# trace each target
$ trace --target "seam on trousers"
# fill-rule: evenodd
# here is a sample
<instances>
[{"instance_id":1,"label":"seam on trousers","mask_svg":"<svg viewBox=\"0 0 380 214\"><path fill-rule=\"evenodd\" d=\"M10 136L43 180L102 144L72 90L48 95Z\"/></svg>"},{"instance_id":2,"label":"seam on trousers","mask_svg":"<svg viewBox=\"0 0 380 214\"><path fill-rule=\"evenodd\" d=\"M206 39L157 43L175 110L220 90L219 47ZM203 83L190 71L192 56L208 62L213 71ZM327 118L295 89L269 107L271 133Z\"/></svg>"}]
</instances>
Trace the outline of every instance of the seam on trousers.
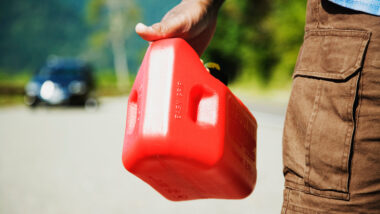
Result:
<instances>
[{"instance_id":1,"label":"seam on trousers","mask_svg":"<svg viewBox=\"0 0 380 214\"><path fill-rule=\"evenodd\" d=\"M346 177L342 176L341 183L341 188L346 190L348 193L348 186L349 186L348 182L350 175L349 165L348 164L350 160L349 159L353 138L353 137L355 130L355 120L354 115L355 113L353 107L354 109L355 102L357 95L358 91L357 90L360 78L361 73L361 69L360 69L357 75L357 80L356 81L352 81L350 93L351 97L353 95L354 99L352 103L353 103L353 106L347 106L348 115L350 113L350 109L352 109L351 117L352 121L350 125L348 126L347 127L347 132L344 146L345 150L343 154L342 164L342 168L346 170L348 174L348 176ZM353 127L351 132L350 127Z\"/></svg>"},{"instance_id":2,"label":"seam on trousers","mask_svg":"<svg viewBox=\"0 0 380 214\"><path fill-rule=\"evenodd\" d=\"M346 144L349 144L350 128L355 124L350 124L354 122L350 122L347 126L346 131L346 136L344 142L344 148L345 150L343 151L342 166L341 164L342 169L344 169L348 172L347 165L346 167L345 160L349 158L348 157L349 149L347 152L348 145ZM356 96L356 94L354 91L354 86L356 85L357 81L356 79L356 81L352 81L352 84L351 84L349 89L350 93L349 95L352 96ZM341 189L345 189L347 192L347 185L345 188L343 184L344 184L345 176L342 176L340 183L340 187ZM346 107L347 111L347 115L350 115L350 106L351 102L347 102ZM351 118L353 121L353 117L351 114ZM360 75L360 71L359 73L356 75Z\"/></svg>"},{"instance_id":3,"label":"seam on trousers","mask_svg":"<svg viewBox=\"0 0 380 214\"><path fill-rule=\"evenodd\" d=\"M363 83L362 78L363 77L359 76L358 80L357 89L357 107L356 111L354 108L355 118L355 123L354 132L352 138L351 146L350 147L351 155L349 159L348 166L350 166L349 169L350 176L348 178L347 182L348 186L348 190L350 189L349 184L350 186L351 173L352 161L352 157L354 149L355 143L354 145L355 133L358 128L359 119L359 115L361 110L363 95L362 96L363 90ZM363 68L360 73L362 76Z\"/></svg>"},{"instance_id":4,"label":"seam on trousers","mask_svg":"<svg viewBox=\"0 0 380 214\"><path fill-rule=\"evenodd\" d=\"M305 164L304 181L307 185L308 186L309 186L310 168L310 151L312 131L313 122L315 121L315 118L319 110L320 97L321 93L321 80L318 80L317 90L314 101L313 107L313 111L311 116L310 117L307 127L305 143L306 156L305 157Z\"/></svg>"},{"instance_id":5,"label":"seam on trousers","mask_svg":"<svg viewBox=\"0 0 380 214\"><path fill-rule=\"evenodd\" d=\"M285 214L287 213L287 208L289 205L289 198L290 190L287 188L285 188L285 192L286 200L284 197L284 199L286 202L287 203L283 205L282 213Z\"/></svg>"},{"instance_id":6,"label":"seam on trousers","mask_svg":"<svg viewBox=\"0 0 380 214\"><path fill-rule=\"evenodd\" d=\"M323 198L335 199L342 200L342 199L346 201L350 200L350 194L348 193L339 192L335 191L330 191L332 190L326 191L320 190L310 187L300 184L295 183L290 181L285 180L285 187L295 191L303 192L303 193L317 196Z\"/></svg>"}]
</instances>

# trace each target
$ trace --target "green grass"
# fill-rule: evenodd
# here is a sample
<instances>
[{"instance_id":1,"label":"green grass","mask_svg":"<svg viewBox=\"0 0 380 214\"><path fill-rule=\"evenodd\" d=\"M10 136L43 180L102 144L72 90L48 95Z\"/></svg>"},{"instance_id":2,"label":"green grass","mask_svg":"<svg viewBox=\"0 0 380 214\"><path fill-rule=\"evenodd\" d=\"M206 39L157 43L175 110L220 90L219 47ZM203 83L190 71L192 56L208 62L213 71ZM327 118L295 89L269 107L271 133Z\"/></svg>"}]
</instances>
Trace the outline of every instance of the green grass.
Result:
<instances>
[{"instance_id":1,"label":"green grass","mask_svg":"<svg viewBox=\"0 0 380 214\"><path fill-rule=\"evenodd\" d=\"M271 101L281 103L287 103L290 95L291 87L291 81L289 81L285 84L281 84L281 86L275 86L275 84L269 83L266 85L258 80L257 78L249 77L244 78L239 78L235 81L233 83L229 84L229 88L234 92L254 99Z\"/></svg>"},{"instance_id":2,"label":"green grass","mask_svg":"<svg viewBox=\"0 0 380 214\"><path fill-rule=\"evenodd\" d=\"M98 96L115 96L124 95L128 94L133 84L136 75L130 74L128 84L127 82L127 87L123 89L119 89L117 85L117 79L115 73L111 70L106 70L98 72L95 75L96 79L96 83L97 91Z\"/></svg>"},{"instance_id":3,"label":"green grass","mask_svg":"<svg viewBox=\"0 0 380 214\"><path fill-rule=\"evenodd\" d=\"M32 76L32 72L28 71L24 71L15 73L13 72L11 73L5 72L2 70L0 70L0 86L22 87L24 87L27 82L29 81Z\"/></svg>"},{"instance_id":4,"label":"green grass","mask_svg":"<svg viewBox=\"0 0 380 214\"><path fill-rule=\"evenodd\" d=\"M265 85L257 79L252 77L241 77L229 85L229 86L233 92L256 99L265 100L269 100L279 102L287 102L290 92L291 87L290 82L281 87L273 87L274 84ZM21 104L23 103L23 89L32 76L31 72L22 72L10 74L2 72L0 71L0 106L8 105ZM113 70L103 70L95 73L96 83L96 92L97 96L114 96L127 95L132 87L135 77L135 75L130 75L129 86L124 89L119 89L117 86L117 80Z\"/></svg>"},{"instance_id":5,"label":"green grass","mask_svg":"<svg viewBox=\"0 0 380 214\"><path fill-rule=\"evenodd\" d=\"M0 106L20 104L24 103L23 102L23 94L25 86L32 77L33 74L30 71L16 72L5 71L4 69L0 69ZM127 95L131 89L135 76L136 75L130 75L129 81L127 87L123 89L119 89L117 86L117 80L115 74L112 70L103 70L95 73L96 85L96 92L97 96L114 96Z\"/></svg>"},{"instance_id":6,"label":"green grass","mask_svg":"<svg viewBox=\"0 0 380 214\"><path fill-rule=\"evenodd\" d=\"M0 70L0 106L13 105L22 104L24 95L23 96L24 88L24 87L31 77L31 72L25 71L14 73L16 72L4 72L4 70Z\"/></svg>"},{"instance_id":7,"label":"green grass","mask_svg":"<svg viewBox=\"0 0 380 214\"><path fill-rule=\"evenodd\" d=\"M7 106L14 105L18 105L23 103L24 97L23 95L0 95L0 106Z\"/></svg>"}]
</instances>

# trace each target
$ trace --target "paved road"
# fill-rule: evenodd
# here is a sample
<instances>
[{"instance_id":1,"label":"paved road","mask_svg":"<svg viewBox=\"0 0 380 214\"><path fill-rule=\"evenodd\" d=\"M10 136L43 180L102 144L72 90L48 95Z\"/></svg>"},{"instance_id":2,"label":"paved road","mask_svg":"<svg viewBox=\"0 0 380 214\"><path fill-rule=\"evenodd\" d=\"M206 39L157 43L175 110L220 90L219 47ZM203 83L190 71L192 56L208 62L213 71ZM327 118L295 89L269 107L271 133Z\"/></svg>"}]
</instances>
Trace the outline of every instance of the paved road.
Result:
<instances>
[{"instance_id":1,"label":"paved road","mask_svg":"<svg viewBox=\"0 0 380 214\"><path fill-rule=\"evenodd\" d=\"M281 138L284 116L284 108L257 103L247 102L259 122L258 139L258 180L254 193L244 200L202 200L183 202L172 202L165 199L146 184L123 169L121 162L121 151L122 147L126 107L126 98L108 98L102 102L101 107L96 111L87 111L80 109L43 108L33 111L21 106L0 108L0 214L61 214L113 213L144 214L152 213L179 214L216 213L220 214L253 213L267 214L280 212L283 186L281 154Z\"/></svg>"}]
</instances>

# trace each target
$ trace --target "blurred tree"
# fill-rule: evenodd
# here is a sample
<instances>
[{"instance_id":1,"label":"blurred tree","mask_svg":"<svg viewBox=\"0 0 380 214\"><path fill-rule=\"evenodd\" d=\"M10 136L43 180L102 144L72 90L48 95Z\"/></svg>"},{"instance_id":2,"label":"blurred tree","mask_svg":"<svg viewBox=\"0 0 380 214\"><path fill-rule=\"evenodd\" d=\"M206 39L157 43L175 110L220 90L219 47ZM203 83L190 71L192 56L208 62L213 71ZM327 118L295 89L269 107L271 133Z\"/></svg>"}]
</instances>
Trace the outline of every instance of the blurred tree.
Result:
<instances>
[{"instance_id":1,"label":"blurred tree","mask_svg":"<svg viewBox=\"0 0 380 214\"><path fill-rule=\"evenodd\" d=\"M271 12L263 24L264 28L271 32L272 35L271 40L271 49L277 62L271 67L271 77L269 87L280 87L290 83L291 78L300 47L303 40L305 20L306 4L306 0L295 0L291 2L284 0L277 0L273 2Z\"/></svg>"},{"instance_id":2,"label":"blurred tree","mask_svg":"<svg viewBox=\"0 0 380 214\"><path fill-rule=\"evenodd\" d=\"M85 22L82 18L82 10L81 6L84 0L77 0L78 4L70 5L64 0L32 0L19 0L15 1L0 1L0 68L2 71L7 70L11 72L25 70L34 70L46 60L46 57L52 54L67 56L75 56L79 54L84 47L83 38L85 38L89 30Z\"/></svg>"},{"instance_id":3,"label":"blurred tree","mask_svg":"<svg viewBox=\"0 0 380 214\"><path fill-rule=\"evenodd\" d=\"M134 25L139 21L149 24L159 21L164 14L181 0L142 0L138 1L128 0L20 0L16 1L0 1L0 71L34 70L45 61L47 56L54 54L62 56L83 56L92 61L99 70L108 71L113 65L117 73L120 88L127 83L128 70L136 71L139 65L147 43L134 34ZM302 42L306 0L226 0L220 12L216 34L204 56L205 60L218 62L230 74L230 78L264 87L283 87L290 83L291 76L298 52L299 47Z\"/></svg>"},{"instance_id":4,"label":"blurred tree","mask_svg":"<svg viewBox=\"0 0 380 214\"><path fill-rule=\"evenodd\" d=\"M86 12L87 14L87 20L92 24L98 26L91 37L93 42L95 42L98 46L103 47L109 42L111 45L113 56L114 66L116 74L118 87L119 89L124 90L128 88L129 79L128 74L129 74L127 56L125 44L126 39L130 36L138 19L140 16L139 8L134 4L133 0L90 0L87 6Z\"/></svg>"},{"instance_id":5,"label":"blurred tree","mask_svg":"<svg viewBox=\"0 0 380 214\"><path fill-rule=\"evenodd\" d=\"M238 77L240 81L247 81L263 87L273 86L278 87L282 87L286 85L290 82L290 78L303 37L303 32L306 4L306 0L296 0L292 1L278 0L226 0L220 11L216 33L205 54L204 59L219 62L223 69L227 70L230 80Z\"/></svg>"}]
</instances>

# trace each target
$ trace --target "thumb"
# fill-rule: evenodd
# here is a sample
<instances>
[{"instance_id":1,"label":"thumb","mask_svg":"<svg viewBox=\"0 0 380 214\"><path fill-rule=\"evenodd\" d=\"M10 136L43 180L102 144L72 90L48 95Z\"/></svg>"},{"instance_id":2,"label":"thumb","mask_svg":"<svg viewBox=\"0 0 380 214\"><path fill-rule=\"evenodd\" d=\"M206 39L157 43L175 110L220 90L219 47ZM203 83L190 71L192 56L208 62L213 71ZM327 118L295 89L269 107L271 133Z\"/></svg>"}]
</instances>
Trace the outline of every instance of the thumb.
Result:
<instances>
[{"instance_id":1,"label":"thumb","mask_svg":"<svg viewBox=\"0 0 380 214\"><path fill-rule=\"evenodd\" d=\"M154 24L151 26L147 26L141 23L138 23L135 28L137 34L145 40L149 41L153 41L167 38L176 37L185 37L184 28L186 22L182 19L179 18L175 19L166 19L164 18L161 22Z\"/></svg>"},{"instance_id":2,"label":"thumb","mask_svg":"<svg viewBox=\"0 0 380 214\"><path fill-rule=\"evenodd\" d=\"M170 32L168 32L168 28L164 25L161 23L157 23L151 26L147 26L142 23L138 23L135 28L136 33L145 40L149 41L153 41L161 39L167 38L170 36Z\"/></svg>"}]
</instances>

